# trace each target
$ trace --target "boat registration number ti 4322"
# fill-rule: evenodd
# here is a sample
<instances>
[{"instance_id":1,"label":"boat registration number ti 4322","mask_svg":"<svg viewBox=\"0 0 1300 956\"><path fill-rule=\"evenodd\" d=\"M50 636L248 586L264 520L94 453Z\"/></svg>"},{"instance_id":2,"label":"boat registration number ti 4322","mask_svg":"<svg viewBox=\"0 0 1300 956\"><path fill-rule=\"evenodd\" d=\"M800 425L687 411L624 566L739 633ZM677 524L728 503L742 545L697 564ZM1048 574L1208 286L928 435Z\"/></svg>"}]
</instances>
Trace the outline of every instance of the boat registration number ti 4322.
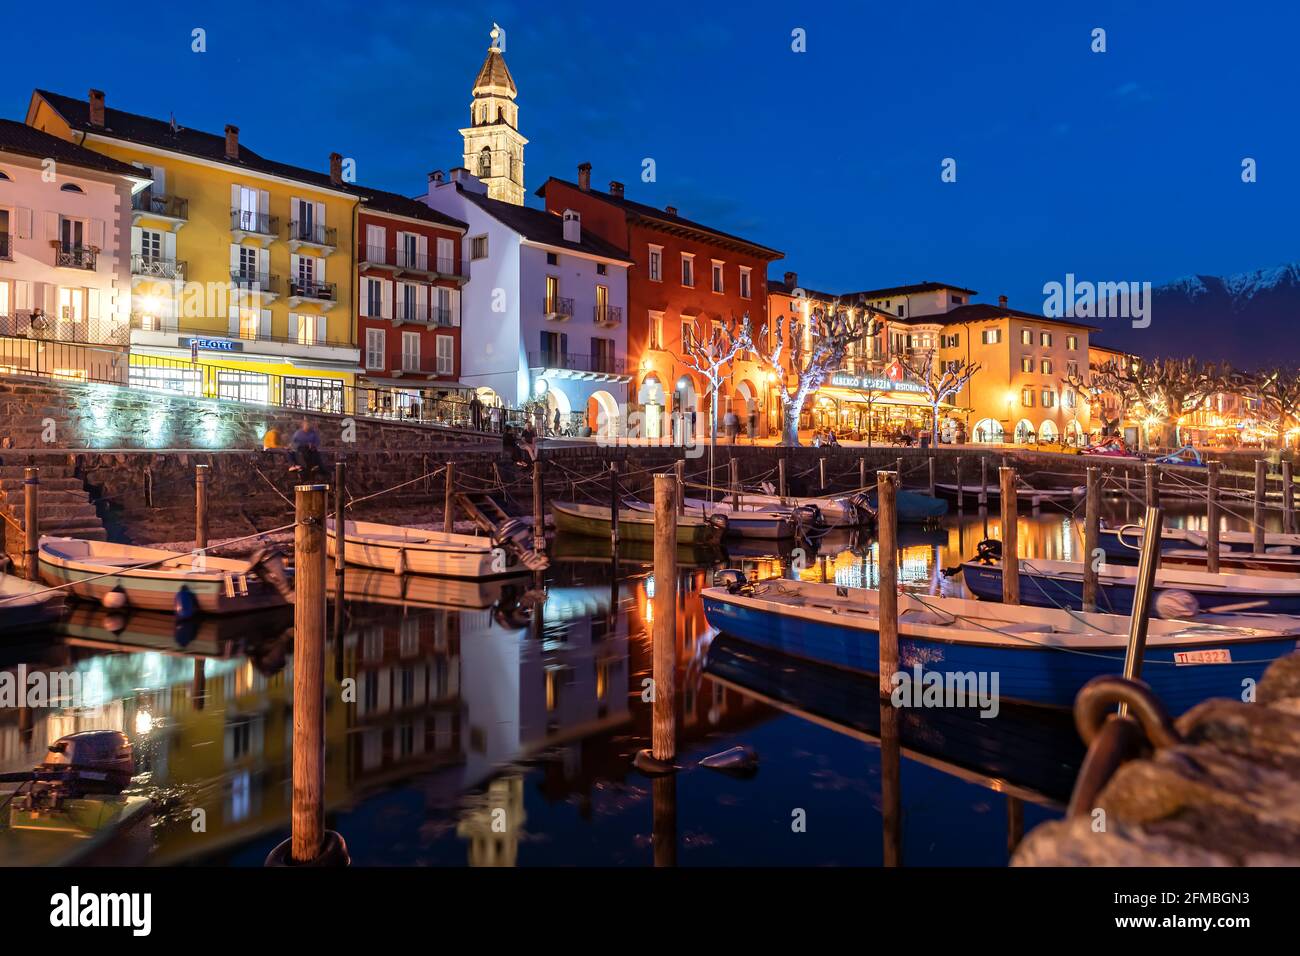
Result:
<instances>
[{"instance_id":1,"label":"boat registration number ti 4322","mask_svg":"<svg viewBox=\"0 0 1300 956\"><path fill-rule=\"evenodd\" d=\"M1232 661L1230 650L1226 649L1206 649L1178 652L1174 652L1174 661L1176 665L1214 664L1228 663Z\"/></svg>"}]
</instances>

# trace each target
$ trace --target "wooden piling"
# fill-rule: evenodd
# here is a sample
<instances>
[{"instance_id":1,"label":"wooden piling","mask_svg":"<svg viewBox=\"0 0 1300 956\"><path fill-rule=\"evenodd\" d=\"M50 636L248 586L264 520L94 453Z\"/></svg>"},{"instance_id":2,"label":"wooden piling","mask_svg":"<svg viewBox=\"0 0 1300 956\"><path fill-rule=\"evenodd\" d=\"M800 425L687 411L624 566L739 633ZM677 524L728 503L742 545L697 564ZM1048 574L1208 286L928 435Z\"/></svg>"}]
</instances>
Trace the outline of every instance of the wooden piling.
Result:
<instances>
[{"instance_id":1,"label":"wooden piling","mask_svg":"<svg viewBox=\"0 0 1300 956\"><path fill-rule=\"evenodd\" d=\"M786 460L784 456L778 459L778 496L784 499L787 495L786 470Z\"/></svg>"},{"instance_id":2,"label":"wooden piling","mask_svg":"<svg viewBox=\"0 0 1300 956\"><path fill-rule=\"evenodd\" d=\"M324 842L324 660L326 617L326 574L327 556L324 523L328 485L296 485L294 625L293 671L294 679L292 771L292 819L291 856L295 863L311 862L319 856Z\"/></svg>"},{"instance_id":3,"label":"wooden piling","mask_svg":"<svg viewBox=\"0 0 1300 956\"><path fill-rule=\"evenodd\" d=\"M936 464L934 456L930 456L928 460L928 494L932 497L936 497Z\"/></svg>"},{"instance_id":4,"label":"wooden piling","mask_svg":"<svg viewBox=\"0 0 1300 956\"><path fill-rule=\"evenodd\" d=\"M346 466L342 460L335 460L335 477L333 491L334 503L335 551L335 575L339 578L344 577L346 564L346 527L345 494ZM337 586L338 593L342 594L343 588L339 582Z\"/></svg>"},{"instance_id":5,"label":"wooden piling","mask_svg":"<svg viewBox=\"0 0 1300 956\"><path fill-rule=\"evenodd\" d=\"M685 463L684 459L678 459L675 463L676 505L678 513L684 513L685 509L684 501L686 492L685 485Z\"/></svg>"},{"instance_id":6,"label":"wooden piling","mask_svg":"<svg viewBox=\"0 0 1300 956\"><path fill-rule=\"evenodd\" d=\"M1206 529L1207 549L1207 573L1218 574L1220 569L1220 522L1218 493L1220 462L1216 460L1207 461L1207 525Z\"/></svg>"},{"instance_id":7,"label":"wooden piling","mask_svg":"<svg viewBox=\"0 0 1300 956\"><path fill-rule=\"evenodd\" d=\"M1143 539L1130 622L1129 639L1124 663L1123 676L1126 680L1138 681L1141 677L1149 620L1152 608L1156 573L1159 563L1163 525L1163 513L1159 507L1148 507L1145 514ZM1128 713L1127 704L1120 704L1119 713L1122 717Z\"/></svg>"},{"instance_id":8,"label":"wooden piling","mask_svg":"<svg viewBox=\"0 0 1300 956\"><path fill-rule=\"evenodd\" d=\"M879 566L878 601L878 633L879 637L878 684L880 698L890 698L893 689L892 677L898 670L898 617L897 564L898 548L897 525L897 494L899 482L897 473L880 470L877 474L878 507L877 512L878 562Z\"/></svg>"},{"instance_id":9,"label":"wooden piling","mask_svg":"<svg viewBox=\"0 0 1300 956\"><path fill-rule=\"evenodd\" d=\"M1258 554L1265 552L1264 508L1266 492L1267 472L1267 462L1261 457L1255 461L1254 502L1252 521L1253 533L1253 551Z\"/></svg>"},{"instance_id":10,"label":"wooden piling","mask_svg":"<svg viewBox=\"0 0 1300 956\"><path fill-rule=\"evenodd\" d=\"M1003 603L1016 605L1020 603L1019 562L1018 553L1018 501L1016 485L1016 470L1011 467L1001 467L1000 472L1000 490L1001 502Z\"/></svg>"},{"instance_id":11,"label":"wooden piling","mask_svg":"<svg viewBox=\"0 0 1300 956\"><path fill-rule=\"evenodd\" d=\"M28 581L38 580L39 503L39 467L26 467L24 473L24 572Z\"/></svg>"},{"instance_id":12,"label":"wooden piling","mask_svg":"<svg viewBox=\"0 0 1300 956\"><path fill-rule=\"evenodd\" d=\"M866 486L866 465L864 457L859 457L859 490L865 490Z\"/></svg>"},{"instance_id":13,"label":"wooden piling","mask_svg":"<svg viewBox=\"0 0 1300 956\"><path fill-rule=\"evenodd\" d=\"M618 548L620 535L619 522L619 513L620 501L618 467L617 462L611 460L609 468L610 518L611 536L610 541L612 551L616 553ZM613 576L617 579L617 573Z\"/></svg>"},{"instance_id":14,"label":"wooden piling","mask_svg":"<svg viewBox=\"0 0 1300 956\"><path fill-rule=\"evenodd\" d=\"M455 466L453 461L449 459L446 463L443 511L443 533L453 533L455 520L454 490L455 486L454 470Z\"/></svg>"},{"instance_id":15,"label":"wooden piling","mask_svg":"<svg viewBox=\"0 0 1300 956\"><path fill-rule=\"evenodd\" d=\"M819 484L820 490L824 492L826 488L826 459L822 456L819 460Z\"/></svg>"},{"instance_id":16,"label":"wooden piling","mask_svg":"<svg viewBox=\"0 0 1300 956\"><path fill-rule=\"evenodd\" d=\"M896 460L896 464L895 473L897 474L899 487L901 488L902 484L903 468L903 458L899 456Z\"/></svg>"},{"instance_id":17,"label":"wooden piling","mask_svg":"<svg viewBox=\"0 0 1300 956\"><path fill-rule=\"evenodd\" d=\"M533 550L540 553L545 550L545 515L543 509L543 488L542 461L540 457L533 462L533 516L534 520L533 531Z\"/></svg>"},{"instance_id":18,"label":"wooden piling","mask_svg":"<svg viewBox=\"0 0 1300 956\"><path fill-rule=\"evenodd\" d=\"M1154 462L1147 461L1144 466L1145 490L1145 499L1147 508L1158 507L1159 503L1158 493L1159 477L1159 466Z\"/></svg>"},{"instance_id":19,"label":"wooden piling","mask_svg":"<svg viewBox=\"0 0 1300 956\"><path fill-rule=\"evenodd\" d=\"M987 493L988 485L988 461L987 456L981 456L980 461L981 484L978 499L978 504L980 508L986 508L988 503L988 497Z\"/></svg>"},{"instance_id":20,"label":"wooden piling","mask_svg":"<svg viewBox=\"0 0 1300 956\"><path fill-rule=\"evenodd\" d=\"M672 476L654 475L654 576L655 584L653 634L653 658L652 675L654 691L652 722L652 755L655 760L670 764L675 757L676 736L675 717L675 651L677 623L677 552L676 485Z\"/></svg>"},{"instance_id":21,"label":"wooden piling","mask_svg":"<svg viewBox=\"0 0 1300 956\"><path fill-rule=\"evenodd\" d=\"M1094 554L1099 547L1100 515L1100 470L1096 467L1091 466L1086 469L1086 488L1083 554L1083 611L1092 612L1097 610L1098 570Z\"/></svg>"},{"instance_id":22,"label":"wooden piling","mask_svg":"<svg viewBox=\"0 0 1300 956\"><path fill-rule=\"evenodd\" d=\"M882 863L886 867L895 868L903 865L903 819L901 795L901 740L900 713L890 700L883 697L879 700L880 716Z\"/></svg>"},{"instance_id":23,"label":"wooden piling","mask_svg":"<svg viewBox=\"0 0 1300 956\"><path fill-rule=\"evenodd\" d=\"M956 502L959 513L964 510L964 491L962 483L962 479L961 456L955 457L955 477L957 488Z\"/></svg>"},{"instance_id":24,"label":"wooden piling","mask_svg":"<svg viewBox=\"0 0 1300 956\"><path fill-rule=\"evenodd\" d=\"M209 466L201 464L196 466L195 481L196 521L196 537L195 550L204 551L208 547L209 531L208 496Z\"/></svg>"},{"instance_id":25,"label":"wooden piling","mask_svg":"<svg viewBox=\"0 0 1300 956\"><path fill-rule=\"evenodd\" d=\"M1283 524L1284 533L1291 534L1295 532L1292 463L1288 460L1282 460L1281 465Z\"/></svg>"}]
</instances>

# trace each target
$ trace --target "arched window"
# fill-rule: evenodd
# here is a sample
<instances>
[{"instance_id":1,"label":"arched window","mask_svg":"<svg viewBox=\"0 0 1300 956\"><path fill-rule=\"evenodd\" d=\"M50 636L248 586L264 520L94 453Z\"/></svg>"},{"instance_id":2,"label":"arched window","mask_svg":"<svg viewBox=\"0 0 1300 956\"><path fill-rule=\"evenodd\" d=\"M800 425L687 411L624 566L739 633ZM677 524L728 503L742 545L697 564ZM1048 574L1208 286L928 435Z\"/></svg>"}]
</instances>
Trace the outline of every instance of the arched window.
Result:
<instances>
[{"instance_id":1,"label":"arched window","mask_svg":"<svg viewBox=\"0 0 1300 956\"><path fill-rule=\"evenodd\" d=\"M84 191L79 185L68 183L61 186L61 191L76 193L84 193Z\"/></svg>"},{"instance_id":2,"label":"arched window","mask_svg":"<svg viewBox=\"0 0 1300 956\"><path fill-rule=\"evenodd\" d=\"M485 146L480 154L479 161L478 176L482 178L490 177L492 164L490 148Z\"/></svg>"}]
</instances>

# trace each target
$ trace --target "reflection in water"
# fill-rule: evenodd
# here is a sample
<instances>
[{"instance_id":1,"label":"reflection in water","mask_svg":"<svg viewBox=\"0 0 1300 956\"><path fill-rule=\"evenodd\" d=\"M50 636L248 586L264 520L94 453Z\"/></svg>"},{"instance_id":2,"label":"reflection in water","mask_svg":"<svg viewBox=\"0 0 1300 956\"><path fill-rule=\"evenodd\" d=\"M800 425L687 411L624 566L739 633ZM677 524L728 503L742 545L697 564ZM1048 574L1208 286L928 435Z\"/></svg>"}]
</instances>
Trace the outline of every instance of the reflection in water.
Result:
<instances>
[{"instance_id":1,"label":"reflection in water","mask_svg":"<svg viewBox=\"0 0 1300 956\"><path fill-rule=\"evenodd\" d=\"M954 711L902 711L878 706L874 683L764 655L708 629L698 595L718 565L870 587L878 575L875 541L841 534L826 537L815 553L752 547L726 555L680 555L677 657L679 775L650 780L630 769L631 756L648 742L652 578L646 556L624 551L615 567L601 543L563 541L547 579L467 584L350 570L333 602L326 684L326 801L330 827L344 833L357 864L461 865L582 864L678 865L1002 863L1025 829L1060 810L1082 750L1065 715L1005 708L993 721ZM287 834L291 793L292 614L202 620L180 630L162 614L111 615L83 605L46 638L7 651L0 668L76 672L88 690L82 707L0 710L0 773L31 769L56 737L84 729L121 729L136 747L138 791L155 797L153 863L202 861L256 864ZM972 510L934 530L902 529L900 577L908 587L945 591L961 586L940 573L971 554L981 537L998 534L998 518ZM1078 528L1070 515L1048 509L1019 519L1021 556L1068 560L1079 557ZM761 771L749 780L697 768L699 758L740 744L758 749ZM789 822L794 809L806 811L807 827L794 833Z\"/></svg>"}]
</instances>

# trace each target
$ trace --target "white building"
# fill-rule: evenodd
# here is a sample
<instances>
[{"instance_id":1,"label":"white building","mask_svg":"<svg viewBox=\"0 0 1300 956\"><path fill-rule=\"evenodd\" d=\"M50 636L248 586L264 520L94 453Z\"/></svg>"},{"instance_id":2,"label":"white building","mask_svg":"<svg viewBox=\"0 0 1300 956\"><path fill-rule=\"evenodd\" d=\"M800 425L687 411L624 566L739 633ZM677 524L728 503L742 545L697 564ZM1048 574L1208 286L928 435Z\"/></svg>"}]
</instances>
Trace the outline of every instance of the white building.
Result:
<instances>
[{"instance_id":1,"label":"white building","mask_svg":"<svg viewBox=\"0 0 1300 956\"><path fill-rule=\"evenodd\" d=\"M561 216L487 197L485 184L460 166L446 179L440 171L431 174L426 201L430 207L469 224L464 247L470 277L462 292L462 382L478 386L485 399L497 397L511 408L532 400L545 403L547 431L551 430L558 410L562 427L582 434L614 435L623 433L628 382L626 316L628 257L626 252L583 230L579 214L569 209Z\"/></svg>"},{"instance_id":2,"label":"white building","mask_svg":"<svg viewBox=\"0 0 1300 956\"><path fill-rule=\"evenodd\" d=\"M4 346L0 366L26 368L70 378L114 379L128 343L131 301L130 254L130 212L132 195L149 186L147 173L15 121L0 120L0 335L28 340ZM36 349L36 341L70 343L65 347ZM122 350L86 349L85 344L121 346Z\"/></svg>"}]
</instances>

